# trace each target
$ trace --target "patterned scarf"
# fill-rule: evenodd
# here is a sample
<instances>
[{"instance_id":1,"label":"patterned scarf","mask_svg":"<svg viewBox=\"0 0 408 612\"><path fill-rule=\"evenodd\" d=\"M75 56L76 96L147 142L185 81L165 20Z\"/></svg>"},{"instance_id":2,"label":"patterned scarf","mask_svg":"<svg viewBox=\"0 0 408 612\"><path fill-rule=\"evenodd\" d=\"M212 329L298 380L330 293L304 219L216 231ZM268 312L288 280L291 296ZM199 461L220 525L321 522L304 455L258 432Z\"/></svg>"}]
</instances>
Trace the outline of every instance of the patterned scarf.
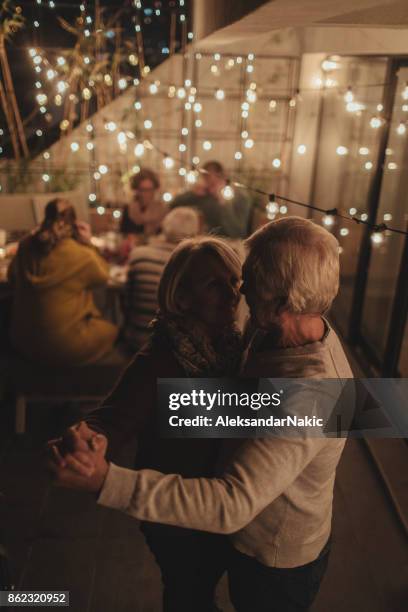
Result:
<instances>
[{"instance_id":1,"label":"patterned scarf","mask_svg":"<svg viewBox=\"0 0 408 612\"><path fill-rule=\"evenodd\" d=\"M225 328L220 334L215 345L201 329L197 326L197 322L187 317L183 318L165 318L159 315L152 323L152 340L165 335L171 343L172 352L189 377L208 377L231 376L237 373L241 363L243 348L241 334L235 327Z\"/></svg>"}]
</instances>

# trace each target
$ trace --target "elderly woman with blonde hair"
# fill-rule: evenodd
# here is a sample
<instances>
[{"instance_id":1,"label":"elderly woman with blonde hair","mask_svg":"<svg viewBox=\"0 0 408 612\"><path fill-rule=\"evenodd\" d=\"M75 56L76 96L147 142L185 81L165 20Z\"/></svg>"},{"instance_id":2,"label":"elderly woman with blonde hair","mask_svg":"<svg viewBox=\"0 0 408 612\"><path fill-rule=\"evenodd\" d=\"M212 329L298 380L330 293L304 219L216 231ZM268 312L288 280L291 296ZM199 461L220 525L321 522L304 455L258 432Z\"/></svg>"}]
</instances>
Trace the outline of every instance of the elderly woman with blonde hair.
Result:
<instances>
[{"instance_id":1,"label":"elderly woman with blonde hair","mask_svg":"<svg viewBox=\"0 0 408 612\"><path fill-rule=\"evenodd\" d=\"M239 441L228 457L228 445L222 450L225 458L215 477L188 478L155 470L131 471L106 462L104 458L105 444L103 439L95 439L96 447L83 455L72 455L57 459L54 467L59 483L98 492L100 504L120 510L136 518L221 534L228 534L231 546L228 561L229 588L233 605L238 612L297 612L309 610L326 569L330 544L333 490L336 470L344 445L344 439L323 436L286 435ZM246 297L256 331L250 344L243 372L245 376L306 379L335 379L340 387L352 373L339 339L324 316L336 295L339 283L339 261L337 241L328 231L308 220L290 216L269 224L257 231L247 242L249 253L244 266L242 291ZM295 393L284 404L287 410L296 410L304 399Z\"/></svg>"},{"instance_id":2,"label":"elderly woman with blonde hair","mask_svg":"<svg viewBox=\"0 0 408 612\"><path fill-rule=\"evenodd\" d=\"M210 237L196 237L180 242L174 249L163 271L158 290L158 314L152 325L150 339L138 353L103 406L88 420L88 424L106 433L109 439L110 453L114 455L127 440L137 437L138 448L136 464L138 469L148 468L165 473L179 472L184 478L213 477L218 449L217 440L160 438L155 429L157 418L156 402L158 378L209 377L232 376L238 373L242 357L241 337L235 325L235 314L240 299L241 263L233 249L222 240ZM216 610L214 599L215 586L225 570L224 548L226 539L220 535L166 526L159 521L142 523L142 530L161 570L164 589L163 608L165 612L207 612ZM196 214L185 210L181 212L173 211L165 224L165 230L175 239L180 237L180 215L184 217L189 230L196 231ZM82 423L78 431L85 436L95 433ZM173 222L178 219L178 228Z\"/></svg>"}]
</instances>

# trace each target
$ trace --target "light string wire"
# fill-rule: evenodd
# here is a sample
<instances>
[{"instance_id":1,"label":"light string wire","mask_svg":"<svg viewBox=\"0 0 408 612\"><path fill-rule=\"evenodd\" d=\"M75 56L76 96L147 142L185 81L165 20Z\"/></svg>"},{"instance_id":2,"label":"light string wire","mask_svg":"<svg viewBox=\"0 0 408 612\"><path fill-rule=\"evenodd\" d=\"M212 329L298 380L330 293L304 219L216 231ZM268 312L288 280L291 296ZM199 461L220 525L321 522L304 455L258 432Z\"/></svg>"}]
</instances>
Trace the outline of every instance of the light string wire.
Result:
<instances>
[{"instance_id":1,"label":"light string wire","mask_svg":"<svg viewBox=\"0 0 408 612\"><path fill-rule=\"evenodd\" d=\"M271 193L255 187L233 180L230 178L226 178L226 184L236 186L269 198L269 202L273 202L279 200L311 210L323 213L324 215L337 217L347 221L352 221L358 224L362 224L370 228L375 232L385 232L385 231L408 236L408 232L398 228L391 227L384 223L378 224L374 224L367 220L364 220L355 216L351 216L340 213L337 208L329 209L325 209L312 204L299 201L275 193ZM154 144L153 144L150 139L145 142L150 144L146 148L152 148L164 158L170 157L167 153ZM209 172L203 168L199 168L192 162L191 170L204 174L209 174ZM181 167L185 167L183 161L179 158L173 158Z\"/></svg>"}]
</instances>

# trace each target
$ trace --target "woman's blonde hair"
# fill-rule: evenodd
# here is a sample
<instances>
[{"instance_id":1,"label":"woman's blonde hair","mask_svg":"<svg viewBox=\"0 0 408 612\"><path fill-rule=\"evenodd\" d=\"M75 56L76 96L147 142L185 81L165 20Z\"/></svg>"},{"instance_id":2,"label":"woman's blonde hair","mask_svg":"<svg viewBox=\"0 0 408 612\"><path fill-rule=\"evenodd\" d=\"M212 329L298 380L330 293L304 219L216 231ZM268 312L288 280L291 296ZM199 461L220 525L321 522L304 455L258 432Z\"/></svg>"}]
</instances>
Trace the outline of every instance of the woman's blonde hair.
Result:
<instances>
[{"instance_id":1,"label":"woman's blonde hair","mask_svg":"<svg viewBox=\"0 0 408 612\"><path fill-rule=\"evenodd\" d=\"M197 237L184 240L176 247L164 269L159 286L158 293L158 300L160 313L165 316L186 314L181 303L181 292L188 290L188 283L191 279L193 272L193 265L199 255L206 254L212 255L216 257L239 278L241 277L241 262L235 251L224 241L217 238L205 236L206 237Z\"/></svg>"},{"instance_id":2,"label":"woman's blonde hair","mask_svg":"<svg viewBox=\"0 0 408 612\"><path fill-rule=\"evenodd\" d=\"M324 313L330 306L338 291L339 283L339 256L338 243L335 237L322 227L309 220L298 217L287 217L267 224L252 235L246 242L249 252L245 268L259 297L266 302L274 302L276 306L281 305L290 312L298 314Z\"/></svg>"}]
</instances>

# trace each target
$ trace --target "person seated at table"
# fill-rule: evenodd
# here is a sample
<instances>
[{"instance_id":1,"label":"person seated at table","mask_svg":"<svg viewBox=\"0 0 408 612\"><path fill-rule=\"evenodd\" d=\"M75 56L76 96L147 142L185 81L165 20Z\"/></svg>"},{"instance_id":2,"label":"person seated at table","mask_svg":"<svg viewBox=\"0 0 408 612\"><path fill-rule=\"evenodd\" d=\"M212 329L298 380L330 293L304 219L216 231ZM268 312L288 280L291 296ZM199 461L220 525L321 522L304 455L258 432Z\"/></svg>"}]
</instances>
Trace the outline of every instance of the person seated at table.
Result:
<instances>
[{"instance_id":1,"label":"person seated at table","mask_svg":"<svg viewBox=\"0 0 408 612\"><path fill-rule=\"evenodd\" d=\"M248 236L250 215L250 203L246 193L234 187L234 194L232 198L227 200L223 195L223 190L227 185L226 173L221 163L217 161L209 161L203 165L200 179L195 188L177 196L169 207L174 208L182 206L188 206L195 207L202 215L206 230L212 233L231 238L244 238Z\"/></svg>"},{"instance_id":2,"label":"person seated at table","mask_svg":"<svg viewBox=\"0 0 408 612\"><path fill-rule=\"evenodd\" d=\"M30 360L57 366L79 366L95 362L111 351L118 335L118 327L103 319L94 303L91 288L98 285L106 284L109 276L108 265L90 244L90 230L88 224L77 221L75 210L65 199L55 199L48 203L45 209L45 217L39 229L21 241L16 255L10 265L8 276L13 289L13 300L10 335L13 347L22 355Z\"/></svg>"},{"instance_id":3,"label":"person seated at table","mask_svg":"<svg viewBox=\"0 0 408 612\"><path fill-rule=\"evenodd\" d=\"M162 232L159 236L151 238L148 245L136 246L131 253L125 295L125 323L123 334L128 348L135 352L143 346L150 336L150 323L155 316L158 306L158 287L164 267L177 244L183 239L196 236L199 231L199 218L196 211L188 207L176 209L168 213L162 222Z\"/></svg>"},{"instance_id":4,"label":"person seated at table","mask_svg":"<svg viewBox=\"0 0 408 612\"><path fill-rule=\"evenodd\" d=\"M120 227L120 232L125 235L129 250L135 243L135 236L146 237L160 233L161 223L166 213L166 207L159 197L160 181L158 175L153 171L146 168L133 176L131 182L132 198L130 204L124 207Z\"/></svg>"}]
</instances>

